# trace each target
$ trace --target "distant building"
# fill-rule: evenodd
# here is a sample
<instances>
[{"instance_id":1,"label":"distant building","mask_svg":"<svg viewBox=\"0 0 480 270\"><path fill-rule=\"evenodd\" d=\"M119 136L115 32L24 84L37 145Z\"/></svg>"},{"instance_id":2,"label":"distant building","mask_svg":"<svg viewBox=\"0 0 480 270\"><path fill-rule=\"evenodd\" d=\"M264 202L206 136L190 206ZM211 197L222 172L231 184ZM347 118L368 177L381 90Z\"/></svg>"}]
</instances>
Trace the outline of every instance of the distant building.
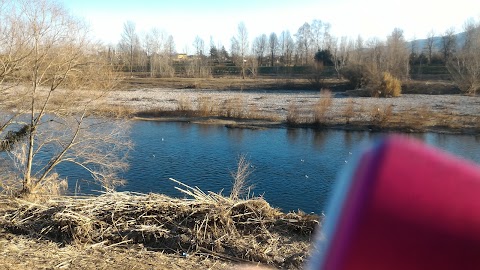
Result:
<instances>
[{"instance_id":1,"label":"distant building","mask_svg":"<svg viewBox=\"0 0 480 270\"><path fill-rule=\"evenodd\" d=\"M176 59L179 60L186 60L188 59L188 55L185 53L178 53Z\"/></svg>"}]
</instances>

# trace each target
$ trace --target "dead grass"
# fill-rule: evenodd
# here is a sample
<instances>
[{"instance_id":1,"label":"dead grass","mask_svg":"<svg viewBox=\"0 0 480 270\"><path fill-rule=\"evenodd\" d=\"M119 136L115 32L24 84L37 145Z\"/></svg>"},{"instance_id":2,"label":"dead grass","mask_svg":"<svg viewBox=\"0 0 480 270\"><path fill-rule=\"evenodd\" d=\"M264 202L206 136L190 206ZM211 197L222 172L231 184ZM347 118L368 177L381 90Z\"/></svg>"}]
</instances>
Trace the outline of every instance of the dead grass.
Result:
<instances>
[{"instance_id":1,"label":"dead grass","mask_svg":"<svg viewBox=\"0 0 480 270\"><path fill-rule=\"evenodd\" d=\"M193 109L193 104L190 98L186 96L181 96L177 101L177 106L176 110L181 112L192 111Z\"/></svg>"},{"instance_id":2,"label":"dead grass","mask_svg":"<svg viewBox=\"0 0 480 270\"><path fill-rule=\"evenodd\" d=\"M328 89L322 89L320 92L320 97L318 101L314 104L313 113L314 117L313 118L313 123L318 125L325 124L327 121L327 114L329 110L333 103L332 92Z\"/></svg>"},{"instance_id":3,"label":"dead grass","mask_svg":"<svg viewBox=\"0 0 480 270\"><path fill-rule=\"evenodd\" d=\"M245 155L242 155L238 158L237 169L232 175L233 179L233 183L230 195L230 199L236 200L240 198L247 192L248 178L252 172L250 163L247 159Z\"/></svg>"},{"instance_id":4,"label":"dead grass","mask_svg":"<svg viewBox=\"0 0 480 270\"><path fill-rule=\"evenodd\" d=\"M352 118L354 117L355 113L355 103L353 99L352 98L348 98L346 105L344 108L343 115L345 118L345 123L348 124L349 124Z\"/></svg>"},{"instance_id":5,"label":"dead grass","mask_svg":"<svg viewBox=\"0 0 480 270\"><path fill-rule=\"evenodd\" d=\"M82 245L70 245L60 246L55 242L7 232L2 228L0 228L0 269L9 270L63 269L83 270L86 269L105 269L128 270L132 269L141 270L165 269L178 270L195 268L200 269L211 269L220 270L232 268L232 263L215 259L210 256L183 256L172 254L166 254L161 252L149 251L140 245L132 246L128 249L120 247L112 247L108 248L100 246Z\"/></svg>"},{"instance_id":6,"label":"dead grass","mask_svg":"<svg viewBox=\"0 0 480 270\"><path fill-rule=\"evenodd\" d=\"M197 100L198 108L199 109L197 111L199 115L204 117L211 116L217 114L216 112L217 108L216 108L214 100L211 97L207 96L199 96Z\"/></svg>"},{"instance_id":7,"label":"dead grass","mask_svg":"<svg viewBox=\"0 0 480 270\"><path fill-rule=\"evenodd\" d=\"M379 127L383 128L387 126L387 124L391 122L393 113L393 104L388 104L386 105L376 106L371 109L369 117L372 124L378 127Z\"/></svg>"},{"instance_id":8,"label":"dead grass","mask_svg":"<svg viewBox=\"0 0 480 270\"><path fill-rule=\"evenodd\" d=\"M140 246L149 250L156 250L176 254L202 254L234 262L258 262L276 267L292 269L301 267L308 253L311 236L319 221L318 216L295 213L283 213L273 208L262 198L256 198L245 200L240 199L236 200L211 192L207 193L172 179L180 186L176 188L191 197L188 199L176 199L157 194L109 193L96 197L61 197L51 198L42 204L24 200L2 197L10 206L0 209L0 224L7 232L27 235L35 239L45 239L67 246L71 245L107 249L124 247L129 248Z\"/></svg>"},{"instance_id":9,"label":"dead grass","mask_svg":"<svg viewBox=\"0 0 480 270\"><path fill-rule=\"evenodd\" d=\"M304 121L303 117L301 115L298 103L292 101L289 103L286 120L287 124L292 125L297 125L303 123Z\"/></svg>"}]
</instances>

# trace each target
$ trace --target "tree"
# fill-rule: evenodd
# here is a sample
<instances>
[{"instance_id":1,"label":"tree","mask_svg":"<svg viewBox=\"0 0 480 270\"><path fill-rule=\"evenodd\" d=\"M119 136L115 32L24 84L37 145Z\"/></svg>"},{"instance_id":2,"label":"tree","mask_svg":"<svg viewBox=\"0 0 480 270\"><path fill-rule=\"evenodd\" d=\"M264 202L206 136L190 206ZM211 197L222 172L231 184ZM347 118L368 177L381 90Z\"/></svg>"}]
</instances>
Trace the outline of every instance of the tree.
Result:
<instances>
[{"instance_id":1,"label":"tree","mask_svg":"<svg viewBox=\"0 0 480 270\"><path fill-rule=\"evenodd\" d=\"M9 79L8 84L2 83L2 96L6 102L2 104L1 112L8 120L0 125L8 128L0 130L2 141L2 149L9 154L1 156L0 164L6 165L0 180L12 180L20 184L24 194L54 189L62 182L55 170L61 163L71 163L87 171L93 179L100 182L107 190L120 183L115 175L118 170L126 167L124 156L128 141L124 140L125 130L118 126L119 122L96 117L91 113L94 108L102 105L101 100L118 81L112 68L108 66L107 59L97 55L100 47L88 38L88 30L84 23L70 16L63 7L47 0L31 0L15 1L3 1L9 10L8 14L0 13L0 23L9 35L7 40L3 35L1 43L12 49L2 56L3 66L15 66L16 68L0 75L2 79ZM16 87L10 87L14 81Z\"/></svg>"},{"instance_id":2,"label":"tree","mask_svg":"<svg viewBox=\"0 0 480 270\"><path fill-rule=\"evenodd\" d=\"M380 68L382 72L388 72L395 77L404 79L409 77L409 53L403 33L403 29L395 28L392 32L390 36L387 37L386 48L385 67Z\"/></svg>"},{"instance_id":3,"label":"tree","mask_svg":"<svg viewBox=\"0 0 480 270\"><path fill-rule=\"evenodd\" d=\"M280 42L281 59L283 63L283 64L287 66L291 64L291 61L294 48L294 42L289 31L287 30L282 32L280 36L280 39L279 44Z\"/></svg>"},{"instance_id":4,"label":"tree","mask_svg":"<svg viewBox=\"0 0 480 270\"><path fill-rule=\"evenodd\" d=\"M339 78L341 77L341 73L343 69L347 64L350 56L350 50L351 52L353 46L352 43L347 40L347 37L342 37L339 43L335 42L333 44L333 52L332 56L335 70L337 73L337 77Z\"/></svg>"},{"instance_id":5,"label":"tree","mask_svg":"<svg viewBox=\"0 0 480 270\"><path fill-rule=\"evenodd\" d=\"M124 24L123 28L123 32L121 38L120 44L120 48L128 53L129 58L128 59L129 65L129 69L132 76L133 73L134 55L136 50L138 49L139 43L139 38L136 32L136 27L134 22L130 21L126 21Z\"/></svg>"},{"instance_id":6,"label":"tree","mask_svg":"<svg viewBox=\"0 0 480 270\"><path fill-rule=\"evenodd\" d=\"M311 29L310 25L306 21L298 30L295 36L297 40L297 47L298 53L297 51L298 57L299 57L302 64L308 64L310 59L309 58L309 52L311 44Z\"/></svg>"},{"instance_id":7,"label":"tree","mask_svg":"<svg viewBox=\"0 0 480 270\"><path fill-rule=\"evenodd\" d=\"M430 65L432 60L434 45L435 38L435 34L433 30L431 30L428 34L425 45L425 49L427 52L428 65Z\"/></svg>"},{"instance_id":8,"label":"tree","mask_svg":"<svg viewBox=\"0 0 480 270\"><path fill-rule=\"evenodd\" d=\"M456 48L456 41L455 32L454 28L450 28L445 31L441 38L442 46L442 50L444 62L447 63L450 58L453 54Z\"/></svg>"},{"instance_id":9,"label":"tree","mask_svg":"<svg viewBox=\"0 0 480 270\"><path fill-rule=\"evenodd\" d=\"M269 37L269 51L271 63L272 68L274 65L275 56L278 49L278 38L276 34L277 33L272 32Z\"/></svg>"},{"instance_id":10,"label":"tree","mask_svg":"<svg viewBox=\"0 0 480 270\"><path fill-rule=\"evenodd\" d=\"M248 51L249 44L248 39L248 33L245 25L243 22L239 23L237 28L238 32L237 31L236 41L238 52L240 58L241 64L241 69L242 79L245 79L245 68L246 60L245 58Z\"/></svg>"},{"instance_id":11,"label":"tree","mask_svg":"<svg viewBox=\"0 0 480 270\"><path fill-rule=\"evenodd\" d=\"M252 50L257 59L257 62L261 67L263 63L263 57L264 59L267 43L267 36L264 34L262 34L254 39L252 46Z\"/></svg>"},{"instance_id":12,"label":"tree","mask_svg":"<svg viewBox=\"0 0 480 270\"><path fill-rule=\"evenodd\" d=\"M324 26L322 21L320 20L313 20L311 26L311 37L315 52L316 51L317 52L322 50L323 48L323 34L324 36L323 28Z\"/></svg>"},{"instance_id":13,"label":"tree","mask_svg":"<svg viewBox=\"0 0 480 270\"><path fill-rule=\"evenodd\" d=\"M447 68L452 76L453 79L461 90L465 93L475 95L480 89L480 22L469 21L465 24L464 29L466 34L465 43L461 49L450 57L447 63Z\"/></svg>"}]
</instances>

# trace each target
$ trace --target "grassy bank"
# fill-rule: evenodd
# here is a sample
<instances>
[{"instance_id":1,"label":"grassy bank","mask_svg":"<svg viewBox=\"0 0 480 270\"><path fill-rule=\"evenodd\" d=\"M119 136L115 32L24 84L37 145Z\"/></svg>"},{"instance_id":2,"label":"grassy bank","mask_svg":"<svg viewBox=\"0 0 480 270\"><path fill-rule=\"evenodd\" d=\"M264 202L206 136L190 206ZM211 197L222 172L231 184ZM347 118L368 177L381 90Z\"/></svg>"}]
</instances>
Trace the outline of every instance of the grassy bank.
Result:
<instances>
[{"instance_id":1,"label":"grassy bank","mask_svg":"<svg viewBox=\"0 0 480 270\"><path fill-rule=\"evenodd\" d=\"M258 263L286 269L297 269L302 266L308 254L312 234L319 222L318 216L301 213L285 213L273 208L261 198L235 199L212 193L205 193L200 190L183 185L183 191L191 197L187 199L175 199L158 194L109 193L95 197L53 197L34 200L17 199L10 197L0 197L0 245L8 246L1 241L9 237L22 244L42 241L45 254L44 267L51 268L60 267L75 268L70 259L79 252L106 253L116 250L117 254L128 253L132 256L132 250L138 251L134 257L145 256L145 262L138 264L135 269L143 269L146 262L151 263L152 252L159 252L173 260L179 261L180 265L172 269L181 269L192 264L202 267L216 269L217 263L224 268L229 264ZM63 255L50 254L56 250L48 243L65 248ZM16 254L12 251L4 260L0 260L0 265L5 264ZM95 266L95 260L89 265L82 265L88 268ZM6 269L22 269L12 265ZM150 269L164 269L164 267L153 267ZM50 262L47 258L55 258ZM122 268L129 264L121 264Z\"/></svg>"}]
</instances>

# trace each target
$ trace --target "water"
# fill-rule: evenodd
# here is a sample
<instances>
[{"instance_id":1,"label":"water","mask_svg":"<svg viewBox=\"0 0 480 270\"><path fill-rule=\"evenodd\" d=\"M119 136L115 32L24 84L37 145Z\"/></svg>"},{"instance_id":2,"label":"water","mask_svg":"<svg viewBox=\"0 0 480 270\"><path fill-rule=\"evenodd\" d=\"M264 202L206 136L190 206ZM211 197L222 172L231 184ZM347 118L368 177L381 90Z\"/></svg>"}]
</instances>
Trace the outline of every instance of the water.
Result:
<instances>
[{"instance_id":1,"label":"water","mask_svg":"<svg viewBox=\"0 0 480 270\"><path fill-rule=\"evenodd\" d=\"M238 157L245 154L252 165L253 172L249 178L250 184L254 185L253 194L263 195L270 204L285 211L300 209L307 212L320 213L325 207L338 173L346 166L359 146L383 134L364 132L349 132L333 130L319 131L308 129L270 129L264 130L232 129L221 126L168 122L137 121L133 123L131 136L135 146L129 155L130 169L121 176L128 180L128 184L118 189L145 193L152 192L164 193L173 196L184 197L181 193L174 188L176 184L167 179L174 178L191 186L197 186L204 191L222 192L228 196L232 181L231 172L235 170ZM476 136L447 135L426 133L413 135L426 142L476 162L480 162L480 145ZM71 186L75 185L76 179L83 176L68 171ZM82 182L82 191L87 192L90 187Z\"/></svg>"}]
</instances>

